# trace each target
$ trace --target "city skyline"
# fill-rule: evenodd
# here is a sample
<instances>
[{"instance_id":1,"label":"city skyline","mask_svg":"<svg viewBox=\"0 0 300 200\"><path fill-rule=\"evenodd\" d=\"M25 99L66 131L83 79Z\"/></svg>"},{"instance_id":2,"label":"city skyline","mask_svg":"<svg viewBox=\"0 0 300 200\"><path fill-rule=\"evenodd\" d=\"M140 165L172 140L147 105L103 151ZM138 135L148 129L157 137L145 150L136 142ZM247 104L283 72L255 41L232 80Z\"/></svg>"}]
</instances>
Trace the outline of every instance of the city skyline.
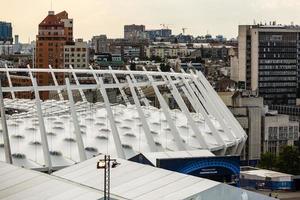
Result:
<instances>
[{"instance_id":1,"label":"city skyline","mask_svg":"<svg viewBox=\"0 0 300 200\"><path fill-rule=\"evenodd\" d=\"M246 2L235 0L226 1L226 4L217 0L191 0L183 2L178 0L166 0L162 2L158 0L149 1L130 0L126 1L114 0L91 0L88 2L67 0L62 2L53 0L52 5L50 0L41 2L37 0L27 0L26 2L14 0L7 2L2 1L1 5L6 8L1 12L0 21L8 21L13 23L13 34L19 34L21 42L27 42L35 39L38 29L37 25L47 14L48 10L53 10L57 13L66 10L70 17L74 19L74 37L89 40L93 35L106 34L110 37L123 37L123 25L128 24L145 24L147 29L157 28L161 28L160 24L170 24L169 27L177 34L181 33L183 27L188 28L186 33L194 36L209 34L216 35L221 34L228 38L237 37L237 26L240 24L252 24L254 20L261 22L278 21L278 23L289 24L293 21L296 25L300 19L300 15L291 16L290 13L296 13L297 6L300 2L293 0L288 0L283 2L279 0L274 0L271 2L263 0L257 0Z\"/></svg>"}]
</instances>

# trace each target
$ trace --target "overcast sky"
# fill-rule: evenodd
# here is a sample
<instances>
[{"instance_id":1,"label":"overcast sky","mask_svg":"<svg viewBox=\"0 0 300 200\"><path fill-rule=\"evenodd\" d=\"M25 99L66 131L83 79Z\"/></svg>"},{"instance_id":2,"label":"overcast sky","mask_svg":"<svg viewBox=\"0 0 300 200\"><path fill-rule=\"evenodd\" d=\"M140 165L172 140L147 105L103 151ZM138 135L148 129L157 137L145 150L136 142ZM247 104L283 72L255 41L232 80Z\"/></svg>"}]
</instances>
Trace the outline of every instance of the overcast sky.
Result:
<instances>
[{"instance_id":1,"label":"overcast sky","mask_svg":"<svg viewBox=\"0 0 300 200\"><path fill-rule=\"evenodd\" d=\"M123 34L123 24L144 24L148 28L160 28L160 24L170 24L169 27L173 29L174 33L180 33L182 27L188 28L186 33L196 35L202 35L209 33L213 35L222 34L228 38L237 37L237 24L246 24L253 23L254 19L258 22L272 21L276 20L278 23L289 24L293 21L296 24L300 24L300 0L53 0L53 11L58 12L65 10L69 13L69 17L74 18L74 37L79 38L90 39L93 35L106 34L110 37L121 37ZM38 23L41 22L51 8L51 0L0 0L0 21L9 21L13 23L13 34L19 34L22 42L35 39L37 33Z\"/></svg>"}]
</instances>

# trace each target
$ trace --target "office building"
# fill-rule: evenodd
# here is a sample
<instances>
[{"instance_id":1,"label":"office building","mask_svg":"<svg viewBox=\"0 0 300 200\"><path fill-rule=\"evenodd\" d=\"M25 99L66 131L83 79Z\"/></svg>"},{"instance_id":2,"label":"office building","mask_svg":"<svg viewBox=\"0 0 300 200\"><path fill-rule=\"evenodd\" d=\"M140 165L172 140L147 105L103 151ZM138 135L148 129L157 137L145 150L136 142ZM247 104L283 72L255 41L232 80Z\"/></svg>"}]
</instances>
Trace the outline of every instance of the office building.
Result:
<instances>
[{"instance_id":1,"label":"office building","mask_svg":"<svg viewBox=\"0 0 300 200\"><path fill-rule=\"evenodd\" d=\"M59 13L55 15L54 11L49 11L48 15L39 25L38 30L38 34L36 40L36 67L41 68L46 68L50 65L54 68L64 68L64 45L68 44L72 44L73 40L73 20L68 18L68 13L65 11ZM44 73L42 73L37 76L37 81L39 85L48 85L50 81L49 76L51 75ZM64 74L57 74L57 81L61 84L64 80ZM41 99L49 99L49 92L41 92Z\"/></svg>"},{"instance_id":2,"label":"office building","mask_svg":"<svg viewBox=\"0 0 300 200\"><path fill-rule=\"evenodd\" d=\"M264 98L264 103L269 105L273 104L284 105L296 105L297 89L299 89L299 85L298 81L299 77L298 73L299 63L298 53L300 52L298 48L299 44L300 30L300 26L286 26L278 25L274 22L269 25L239 25L238 48L238 69L234 69L232 75L236 81L243 83L245 89L256 91Z\"/></svg>"},{"instance_id":3,"label":"office building","mask_svg":"<svg viewBox=\"0 0 300 200\"><path fill-rule=\"evenodd\" d=\"M8 22L0 21L0 43L5 44L3 43L12 44L13 40L12 31L12 24Z\"/></svg>"}]
</instances>

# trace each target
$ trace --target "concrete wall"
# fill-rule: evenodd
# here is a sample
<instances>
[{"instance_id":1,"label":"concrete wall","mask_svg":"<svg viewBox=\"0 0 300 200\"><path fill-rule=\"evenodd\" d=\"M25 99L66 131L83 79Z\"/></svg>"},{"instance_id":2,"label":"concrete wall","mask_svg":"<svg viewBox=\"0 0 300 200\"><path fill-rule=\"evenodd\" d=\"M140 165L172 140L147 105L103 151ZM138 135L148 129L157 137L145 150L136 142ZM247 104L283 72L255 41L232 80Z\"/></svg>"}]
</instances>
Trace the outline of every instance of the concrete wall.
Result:
<instances>
[{"instance_id":1,"label":"concrete wall","mask_svg":"<svg viewBox=\"0 0 300 200\"><path fill-rule=\"evenodd\" d=\"M238 68L239 69L235 70L237 75L238 75L238 80L236 81L246 81L246 40L247 32L249 28L249 26L247 25L241 25L239 26L238 41L238 57L239 59Z\"/></svg>"},{"instance_id":2,"label":"concrete wall","mask_svg":"<svg viewBox=\"0 0 300 200\"><path fill-rule=\"evenodd\" d=\"M258 59L258 55L259 33L257 29L251 29L251 87L252 91L256 91L258 88L258 64L259 66Z\"/></svg>"}]
</instances>

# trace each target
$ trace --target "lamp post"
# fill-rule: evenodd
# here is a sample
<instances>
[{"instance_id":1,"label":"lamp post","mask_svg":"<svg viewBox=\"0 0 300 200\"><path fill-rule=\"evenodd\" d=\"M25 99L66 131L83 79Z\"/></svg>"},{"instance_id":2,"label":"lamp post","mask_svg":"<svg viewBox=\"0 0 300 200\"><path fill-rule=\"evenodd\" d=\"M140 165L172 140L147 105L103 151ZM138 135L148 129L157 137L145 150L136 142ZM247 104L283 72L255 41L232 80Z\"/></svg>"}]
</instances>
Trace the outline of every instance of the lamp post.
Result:
<instances>
[{"instance_id":1,"label":"lamp post","mask_svg":"<svg viewBox=\"0 0 300 200\"><path fill-rule=\"evenodd\" d=\"M116 159L110 159L110 155L104 155L104 159L100 159L97 163L97 169L104 169L104 200L109 200L110 198L110 168L114 168L121 164L117 162Z\"/></svg>"}]
</instances>

